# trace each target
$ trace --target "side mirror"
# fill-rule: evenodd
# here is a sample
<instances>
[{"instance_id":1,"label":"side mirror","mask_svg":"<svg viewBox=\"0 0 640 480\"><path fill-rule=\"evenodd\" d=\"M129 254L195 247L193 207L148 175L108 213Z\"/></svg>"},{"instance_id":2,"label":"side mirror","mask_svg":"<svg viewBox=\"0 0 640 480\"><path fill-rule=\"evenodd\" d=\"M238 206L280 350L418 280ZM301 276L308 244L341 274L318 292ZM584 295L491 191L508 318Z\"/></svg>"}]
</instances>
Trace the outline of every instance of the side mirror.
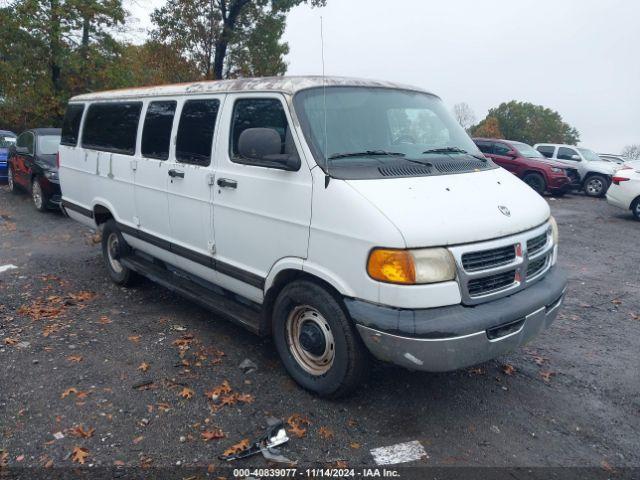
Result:
<instances>
[{"instance_id":1,"label":"side mirror","mask_svg":"<svg viewBox=\"0 0 640 480\"><path fill-rule=\"evenodd\" d=\"M299 169L301 163L299 157L294 154L282 154L282 143L280 135L275 129L267 128L250 128L243 131L239 137L238 146L238 154L249 164L290 171L295 171Z\"/></svg>"},{"instance_id":2,"label":"side mirror","mask_svg":"<svg viewBox=\"0 0 640 480\"><path fill-rule=\"evenodd\" d=\"M579 156L580 155L575 154L571 155L570 159L576 161L581 161L581 157Z\"/></svg>"}]
</instances>

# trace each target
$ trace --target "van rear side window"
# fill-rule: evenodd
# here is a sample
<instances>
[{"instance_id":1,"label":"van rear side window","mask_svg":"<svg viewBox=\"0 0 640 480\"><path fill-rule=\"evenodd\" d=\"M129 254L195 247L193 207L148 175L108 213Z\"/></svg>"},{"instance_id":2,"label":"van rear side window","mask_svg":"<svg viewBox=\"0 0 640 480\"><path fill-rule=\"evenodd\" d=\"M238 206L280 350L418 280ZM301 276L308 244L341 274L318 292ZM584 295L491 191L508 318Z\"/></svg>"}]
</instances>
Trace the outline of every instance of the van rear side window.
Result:
<instances>
[{"instance_id":1,"label":"van rear side window","mask_svg":"<svg viewBox=\"0 0 640 480\"><path fill-rule=\"evenodd\" d=\"M168 160L172 126L177 103L176 101L156 101L149 104L145 117L142 137L141 152L144 157L164 160Z\"/></svg>"},{"instance_id":2,"label":"van rear side window","mask_svg":"<svg viewBox=\"0 0 640 480\"><path fill-rule=\"evenodd\" d=\"M81 120L84 109L84 104L69 104L65 114L62 127L61 140L60 145L76 146L78 140Z\"/></svg>"},{"instance_id":3,"label":"van rear side window","mask_svg":"<svg viewBox=\"0 0 640 480\"><path fill-rule=\"evenodd\" d=\"M181 113L176 142L176 159L180 162L206 166L210 165L212 144L217 114L219 109L219 100L190 100L185 102Z\"/></svg>"},{"instance_id":4,"label":"van rear side window","mask_svg":"<svg viewBox=\"0 0 640 480\"><path fill-rule=\"evenodd\" d=\"M142 102L123 102L121 103L105 103L93 104L89 106L83 130L82 146L87 148L130 155L135 153L136 142L138 125L142 106Z\"/></svg>"}]
</instances>

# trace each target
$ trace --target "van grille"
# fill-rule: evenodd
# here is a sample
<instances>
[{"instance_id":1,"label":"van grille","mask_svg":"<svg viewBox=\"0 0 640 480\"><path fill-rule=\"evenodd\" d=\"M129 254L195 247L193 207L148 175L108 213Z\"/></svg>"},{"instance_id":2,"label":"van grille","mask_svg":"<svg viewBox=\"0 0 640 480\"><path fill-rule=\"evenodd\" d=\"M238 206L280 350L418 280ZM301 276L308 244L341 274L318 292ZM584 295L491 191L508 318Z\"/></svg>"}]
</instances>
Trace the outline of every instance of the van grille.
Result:
<instances>
[{"instance_id":1,"label":"van grille","mask_svg":"<svg viewBox=\"0 0 640 480\"><path fill-rule=\"evenodd\" d=\"M544 248L547 242L548 238L548 233L546 232L542 234L531 239L527 241L527 251L530 256L534 255L540 251Z\"/></svg>"},{"instance_id":2,"label":"van grille","mask_svg":"<svg viewBox=\"0 0 640 480\"><path fill-rule=\"evenodd\" d=\"M528 264L526 272L528 277L532 277L539 273L539 272L543 270L546 265L547 261L547 257L544 257L533 261Z\"/></svg>"},{"instance_id":3,"label":"van grille","mask_svg":"<svg viewBox=\"0 0 640 480\"><path fill-rule=\"evenodd\" d=\"M515 258L516 254L514 245L508 245L508 246L487 250L462 254L462 263L465 270L472 271L483 270L511 263Z\"/></svg>"},{"instance_id":4,"label":"van grille","mask_svg":"<svg viewBox=\"0 0 640 480\"><path fill-rule=\"evenodd\" d=\"M492 240L449 247L457 266L457 280L460 286L462 303L466 305L475 305L509 295L528 287L531 283L543 278L550 268L554 245L550 237L550 226L548 222L540 226L525 232Z\"/></svg>"},{"instance_id":5,"label":"van grille","mask_svg":"<svg viewBox=\"0 0 640 480\"><path fill-rule=\"evenodd\" d=\"M402 177L425 176L432 174L432 170L430 166L425 165L425 166L414 165L412 166L389 166L379 167L378 169L381 175L389 177Z\"/></svg>"},{"instance_id":6,"label":"van grille","mask_svg":"<svg viewBox=\"0 0 640 480\"><path fill-rule=\"evenodd\" d=\"M475 297L493 292L498 291L515 283L515 278L516 270L510 270L510 271L471 280L468 284L468 289L470 297Z\"/></svg>"}]
</instances>

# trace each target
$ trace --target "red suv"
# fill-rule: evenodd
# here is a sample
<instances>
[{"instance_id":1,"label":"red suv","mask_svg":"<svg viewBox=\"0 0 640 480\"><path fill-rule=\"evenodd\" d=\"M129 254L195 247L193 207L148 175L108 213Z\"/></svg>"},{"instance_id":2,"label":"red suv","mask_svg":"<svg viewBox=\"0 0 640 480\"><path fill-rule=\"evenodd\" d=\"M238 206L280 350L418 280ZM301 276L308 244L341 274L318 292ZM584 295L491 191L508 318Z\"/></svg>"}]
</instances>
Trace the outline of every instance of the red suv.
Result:
<instances>
[{"instance_id":1,"label":"red suv","mask_svg":"<svg viewBox=\"0 0 640 480\"><path fill-rule=\"evenodd\" d=\"M498 139L474 138L473 140L484 155L500 166L513 173L541 195L547 191L555 195L561 195L572 189L574 183L579 182L579 178L577 170L560 163L548 160L539 152L529 145L521 142Z\"/></svg>"}]
</instances>

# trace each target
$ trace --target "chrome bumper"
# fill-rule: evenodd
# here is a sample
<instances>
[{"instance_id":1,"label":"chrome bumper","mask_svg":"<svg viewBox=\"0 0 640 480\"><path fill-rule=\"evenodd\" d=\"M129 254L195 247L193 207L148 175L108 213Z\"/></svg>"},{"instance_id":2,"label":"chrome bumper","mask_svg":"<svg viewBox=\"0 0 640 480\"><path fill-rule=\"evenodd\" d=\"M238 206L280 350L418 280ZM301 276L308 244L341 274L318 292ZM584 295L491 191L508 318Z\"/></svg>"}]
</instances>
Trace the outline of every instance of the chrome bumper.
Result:
<instances>
[{"instance_id":1,"label":"chrome bumper","mask_svg":"<svg viewBox=\"0 0 640 480\"><path fill-rule=\"evenodd\" d=\"M457 337L436 339L425 339L405 337L383 332L361 325L356 326L366 346L376 358L413 370L436 372L451 371L484 362L514 350L528 342L542 330L550 326L557 315L564 298L564 293L553 305L542 307L526 315L523 322L517 330L495 339L489 339L488 329Z\"/></svg>"}]
</instances>

